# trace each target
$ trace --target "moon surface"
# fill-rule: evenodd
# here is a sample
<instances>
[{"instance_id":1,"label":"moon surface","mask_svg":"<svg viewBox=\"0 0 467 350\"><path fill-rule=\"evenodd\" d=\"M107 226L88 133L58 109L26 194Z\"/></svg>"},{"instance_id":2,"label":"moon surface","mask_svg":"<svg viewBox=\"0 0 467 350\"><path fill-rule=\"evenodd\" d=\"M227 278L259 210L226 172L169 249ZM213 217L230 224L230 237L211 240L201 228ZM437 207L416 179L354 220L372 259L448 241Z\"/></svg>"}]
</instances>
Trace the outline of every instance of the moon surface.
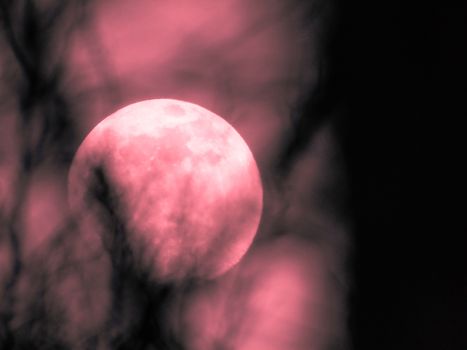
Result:
<instances>
[{"instance_id":1,"label":"moon surface","mask_svg":"<svg viewBox=\"0 0 467 350\"><path fill-rule=\"evenodd\" d=\"M262 213L263 193L259 171L250 149L236 130L221 117L195 104L169 99L155 99L132 104L114 113L99 123L87 136L76 153L69 174L69 199L73 214L78 215L80 222L88 222L87 230L94 230L102 235L104 245L119 243L128 247L134 263L143 268L157 281L173 281L189 278L212 278L226 271L239 261L249 247L256 233Z\"/></svg>"}]
</instances>

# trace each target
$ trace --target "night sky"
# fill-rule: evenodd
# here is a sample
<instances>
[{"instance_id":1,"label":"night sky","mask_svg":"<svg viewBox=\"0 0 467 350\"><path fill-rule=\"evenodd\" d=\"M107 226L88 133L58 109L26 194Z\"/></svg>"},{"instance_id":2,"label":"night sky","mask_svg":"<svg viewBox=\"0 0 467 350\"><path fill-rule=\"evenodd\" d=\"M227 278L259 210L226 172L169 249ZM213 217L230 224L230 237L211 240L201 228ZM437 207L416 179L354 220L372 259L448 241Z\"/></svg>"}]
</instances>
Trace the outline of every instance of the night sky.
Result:
<instances>
[{"instance_id":1,"label":"night sky","mask_svg":"<svg viewBox=\"0 0 467 350\"><path fill-rule=\"evenodd\" d=\"M464 167L467 144L463 123L467 115L467 5L462 2L338 0L177 1L66 1L0 0L0 349L265 349L304 350L467 349L467 226L464 216L467 174ZM197 103L226 119L243 136L258 164L264 188L264 211L255 242L238 266L216 280L193 280L177 285L152 280L124 239L112 250L97 241L92 227L83 235L67 208L67 176L74 154L87 133L103 118L125 105L146 99L168 97ZM118 215L106 219L109 232L125 223Z\"/></svg>"},{"instance_id":2,"label":"night sky","mask_svg":"<svg viewBox=\"0 0 467 350\"><path fill-rule=\"evenodd\" d=\"M467 291L465 241L466 225L463 213L465 192L465 171L462 166L466 147L465 129L461 126L466 115L466 74L467 48L465 38L467 31L467 9L464 2L398 1L393 2L341 1L337 6L334 35L329 39L326 60L330 64L329 97L325 104L330 108L337 107L341 113L338 124L340 139L345 155L351 190L350 211L354 221L353 236L355 249L353 258L354 290L351 295L349 324L354 349L465 349L467 341L464 330L467 323L467 305L465 295Z\"/></svg>"}]
</instances>

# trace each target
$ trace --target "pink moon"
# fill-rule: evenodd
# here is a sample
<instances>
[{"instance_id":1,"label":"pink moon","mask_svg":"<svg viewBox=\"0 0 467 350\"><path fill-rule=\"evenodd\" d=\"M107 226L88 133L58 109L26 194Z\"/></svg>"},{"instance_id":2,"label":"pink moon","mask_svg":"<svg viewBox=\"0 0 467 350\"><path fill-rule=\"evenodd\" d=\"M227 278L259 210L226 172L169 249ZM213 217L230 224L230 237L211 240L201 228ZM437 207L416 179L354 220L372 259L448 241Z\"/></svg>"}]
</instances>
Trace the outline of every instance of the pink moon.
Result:
<instances>
[{"instance_id":1,"label":"pink moon","mask_svg":"<svg viewBox=\"0 0 467 350\"><path fill-rule=\"evenodd\" d=\"M135 103L119 110L102 121L88 134L77 151L69 173L69 200L73 214L78 215L81 222L93 222L85 228L103 234L103 242L116 234L114 226L105 223L102 200L96 193L96 173L105 181L107 197L113 209L111 219L117 217L125 236L125 240L137 264L145 269L157 281L178 281L188 278L212 278L225 272L238 262L251 245L260 221L263 202L263 191L257 164L247 144L234 128L222 118L206 109L191 103L168 99L155 99Z\"/></svg>"}]
</instances>

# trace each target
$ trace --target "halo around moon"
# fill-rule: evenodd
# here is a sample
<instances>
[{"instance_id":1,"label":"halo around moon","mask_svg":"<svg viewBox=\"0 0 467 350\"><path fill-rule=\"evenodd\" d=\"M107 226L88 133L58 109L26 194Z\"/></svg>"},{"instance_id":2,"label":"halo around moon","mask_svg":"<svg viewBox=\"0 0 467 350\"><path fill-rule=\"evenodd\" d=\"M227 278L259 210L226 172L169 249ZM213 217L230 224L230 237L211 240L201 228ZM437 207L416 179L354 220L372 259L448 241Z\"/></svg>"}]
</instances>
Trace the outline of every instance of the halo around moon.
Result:
<instances>
[{"instance_id":1,"label":"halo around moon","mask_svg":"<svg viewBox=\"0 0 467 350\"><path fill-rule=\"evenodd\" d=\"M158 281L179 280L185 278L211 278L226 271L239 261L249 247L256 233L261 217L263 192L258 168L249 147L235 129L222 118L198 105L170 99L158 99L144 101L130 105L114 113L99 123L88 135L79 148L71 166L69 177L69 199L72 211L86 222L93 223L86 228L100 233L105 244L118 238L123 245L127 245L135 263L146 270Z\"/></svg>"}]
</instances>

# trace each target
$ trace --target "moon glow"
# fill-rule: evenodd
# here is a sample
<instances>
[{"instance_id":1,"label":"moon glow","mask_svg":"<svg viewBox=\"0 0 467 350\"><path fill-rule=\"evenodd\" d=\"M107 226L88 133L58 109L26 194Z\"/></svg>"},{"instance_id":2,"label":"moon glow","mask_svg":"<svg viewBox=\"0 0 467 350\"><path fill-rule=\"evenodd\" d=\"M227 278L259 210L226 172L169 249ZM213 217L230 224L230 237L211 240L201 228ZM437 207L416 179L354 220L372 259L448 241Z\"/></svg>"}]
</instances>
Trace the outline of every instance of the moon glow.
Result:
<instances>
[{"instance_id":1,"label":"moon glow","mask_svg":"<svg viewBox=\"0 0 467 350\"><path fill-rule=\"evenodd\" d=\"M119 225L119 232L108 232L118 230L115 226L106 226L104 237L123 233L133 256L158 281L171 281L186 278L211 278L224 272L237 263L247 250L256 234L262 211L263 192L258 168L249 147L235 129L222 118L199 106L187 102L165 99L143 101L127 106L101 121L86 137L76 153L69 173L69 199L72 211L95 223L102 223L103 211ZM96 187L97 179L102 183Z\"/></svg>"}]
</instances>

